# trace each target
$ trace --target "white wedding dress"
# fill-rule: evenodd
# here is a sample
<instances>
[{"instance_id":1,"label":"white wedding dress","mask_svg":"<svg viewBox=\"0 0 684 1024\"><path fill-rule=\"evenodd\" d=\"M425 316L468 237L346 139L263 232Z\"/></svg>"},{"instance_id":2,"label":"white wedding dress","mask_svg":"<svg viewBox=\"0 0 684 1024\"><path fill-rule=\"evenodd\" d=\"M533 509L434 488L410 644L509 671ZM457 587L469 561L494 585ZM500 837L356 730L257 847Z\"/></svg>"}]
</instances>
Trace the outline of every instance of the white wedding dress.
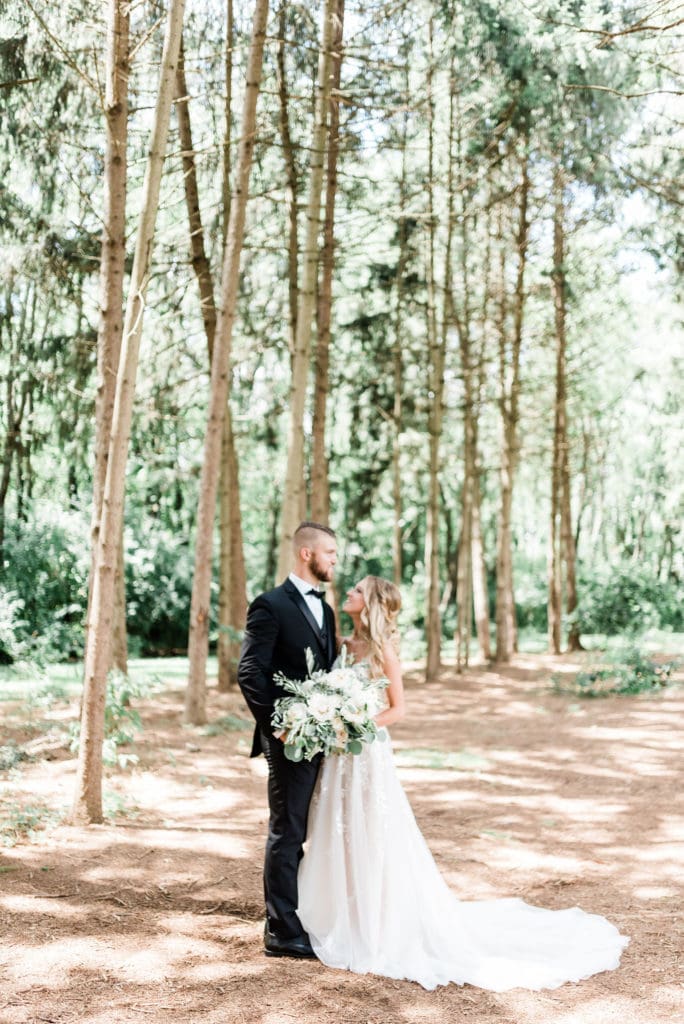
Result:
<instances>
[{"instance_id":1,"label":"white wedding dress","mask_svg":"<svg viewBox=\"0 0 684 1024\"><path fill-rule=\"evenodd\" d=\"M299 900L298 914L318 958L327 966L419 982L426 990L453 982L501 992L512 988L549 989L618 967L621 953L629 940L604 918L575 908L553 911L531 906L516 898L468 902L459 900L444 881L417 824L394 767L390 737L367 745L359 755L328 756L323 762L309 812L308 837L298 876Z\"/></svg>"}]
</instances>

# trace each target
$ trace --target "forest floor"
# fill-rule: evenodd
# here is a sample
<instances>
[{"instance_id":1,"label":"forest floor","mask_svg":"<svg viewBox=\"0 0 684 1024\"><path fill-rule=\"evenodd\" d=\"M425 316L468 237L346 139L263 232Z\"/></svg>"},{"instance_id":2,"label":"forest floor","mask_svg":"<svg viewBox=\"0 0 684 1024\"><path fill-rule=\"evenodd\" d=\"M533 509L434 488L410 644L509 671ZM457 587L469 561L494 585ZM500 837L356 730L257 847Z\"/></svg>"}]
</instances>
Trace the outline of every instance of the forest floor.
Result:
<instances>
[{"instance_id":1,"label":"forest floor","mask_svg":"<svg viewBox=\"0 0 684 1024\"><path fill-rule=\"evenodd\" d=\"M182 694L176 680L139 704L145 726L134 748L140 763L123 771L107 771L107 804L114 816L108 824L82 829L54 823L25 836L19 831L68 807L74 787L75 761L64 742L64 725L75 714L75 705L59 704L27 719L26 702L3 704L3 743L15 742L33 754L0 777L5 836L14 819L18 841L0 853L0 1021L4 1024L87 1022L91 1024L234 1024L684 1024L684 826L682 821L684 688L676 685L655 695L588 700L552 692L552 673L571 680L579 659L526 655L502 672L482 665L458 677L448 666L435 684L423 684L416 665L407 673L408 716L392 732L400 776L438 864L457 896L473 899L515 895L552 909L576 905L606 916L632 938L618 970L549 992L512 991L500 994L451 985L429 993L415 984L330 970L317 962L266 959L262 949L261 865L266 821L265 765L248 759L248 714L238 694L209 694L210 727L181 728Z\"/></svg>"}]
</instances>

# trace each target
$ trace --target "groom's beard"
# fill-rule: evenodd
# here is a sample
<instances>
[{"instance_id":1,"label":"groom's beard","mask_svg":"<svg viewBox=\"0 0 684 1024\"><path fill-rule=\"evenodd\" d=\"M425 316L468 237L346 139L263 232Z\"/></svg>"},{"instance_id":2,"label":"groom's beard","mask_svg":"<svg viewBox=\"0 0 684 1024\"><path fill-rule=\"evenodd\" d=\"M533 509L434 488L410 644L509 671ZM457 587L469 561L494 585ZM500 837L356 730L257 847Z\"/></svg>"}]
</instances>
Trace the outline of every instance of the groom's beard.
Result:
<instances>
[{"instance_id":1,"label":"groom's beard","mask_svg":"<svg viewBox=\"0 0 684 1024\"><path fill-rule=\"evenodd\" d=\"M326 569L321 566L317 560L315 554L312 555L309 566L311 572L320 582L331 582L334 572L334 568L332 567Z\"/></svg>"}]
</instances>

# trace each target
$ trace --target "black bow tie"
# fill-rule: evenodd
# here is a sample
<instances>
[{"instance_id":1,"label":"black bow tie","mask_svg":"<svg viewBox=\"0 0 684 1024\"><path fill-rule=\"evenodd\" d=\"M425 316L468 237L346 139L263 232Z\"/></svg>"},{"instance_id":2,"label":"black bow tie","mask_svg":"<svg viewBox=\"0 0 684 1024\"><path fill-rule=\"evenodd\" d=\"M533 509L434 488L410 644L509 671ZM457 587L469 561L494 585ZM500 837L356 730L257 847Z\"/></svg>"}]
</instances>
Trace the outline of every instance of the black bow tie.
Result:
<instances>
[{"instance_id":1,"label":"black bow tie","mask_svg":"<svg viewBox=\"0 0 684 1024\"><path fill-rule=\"evenodd\" d=\"M316 589L312 588L306 592L306 596L314 596L323 601L324 593Z\"/></svg>"}]
</instances>

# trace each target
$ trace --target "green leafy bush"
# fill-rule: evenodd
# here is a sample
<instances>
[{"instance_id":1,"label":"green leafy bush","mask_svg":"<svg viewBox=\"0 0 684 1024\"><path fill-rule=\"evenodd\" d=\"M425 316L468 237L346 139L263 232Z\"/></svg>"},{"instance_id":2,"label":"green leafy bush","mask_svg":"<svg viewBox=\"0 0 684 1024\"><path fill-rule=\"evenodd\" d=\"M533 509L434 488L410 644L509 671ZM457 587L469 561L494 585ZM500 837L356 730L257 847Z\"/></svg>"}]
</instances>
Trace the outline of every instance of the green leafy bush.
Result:
<instances>
[{"instance_id":1,"label":"green leafy bush","mask_svg":"<svg viewBox=\"0 0 684 1024\"><path fill-rule=\"evenodd\" d=\"M619 568L590 577L585 577L580 581L577 620L581 633L597 633L611 635L629 632L638 633L651 628L670 628L676 631L684 630L684 587L677 581L659 581L651 574L631 566Z\"/></svg>"},{"instance_id":2,"label":"green leafy bush","mask_svg":"<svg viewBox=\"0 0 684 1024\"><path fill-rule=\"evenodd\" d=\"M89 528L80 514L49 509L41 509L27 522L10 524L6 535L3 586L0 590L0 660L11 663L25 658L36 661L61 660L80 657L83 647L83 625L87 604L88 546L83 539L88 537Z\"/></svg>"},{"instance_id":3,"label":"green leafy bush","mask_svg":"<svg viewBox=\"0 0 684 1024\"><path fill-rule=\"evenodd\" d=\"M132 650L138 649L142 654L179 652L186 650L193 574L193 563L187 537L165 529L153 531L149 528L138 540L136 546L126 551L127 621Z\"/></svg>"}]
</instances>

